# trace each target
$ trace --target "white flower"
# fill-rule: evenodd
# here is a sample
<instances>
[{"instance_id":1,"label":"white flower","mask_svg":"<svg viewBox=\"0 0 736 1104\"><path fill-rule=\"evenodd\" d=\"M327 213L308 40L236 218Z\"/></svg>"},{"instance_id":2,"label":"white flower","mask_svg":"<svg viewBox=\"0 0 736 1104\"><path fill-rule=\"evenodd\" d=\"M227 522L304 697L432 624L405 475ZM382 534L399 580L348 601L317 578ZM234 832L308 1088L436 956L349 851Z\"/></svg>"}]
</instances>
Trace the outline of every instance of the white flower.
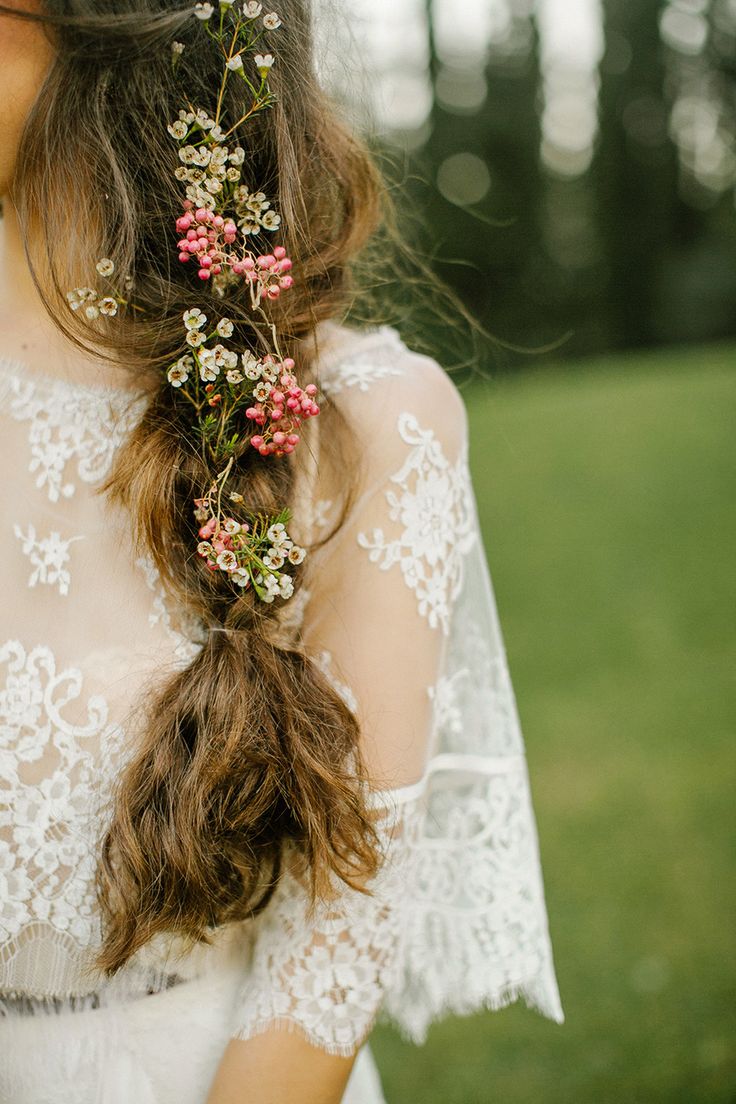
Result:
<instances>
[{"instance_id":1,"label":"white flower","mask_svg":"<svg viewBox=\"0 0 736 1104\"><path fill-rule=\"evenodd\" d=\"M241 525L234 518L227 518L222 525L223 530L230 535L235 535L241 531Z\"/></svg>"},{"instance_id":2,"label":"white flower","mask_svg":"<svg viewBox=\"0 0 736 1104\"><path fill-rule=\"evenodd\" d=\"M284 523L278 522L269 527L266 534L269 541L273 544L277 544L288 538L288 536Z\"/></svg>"},{"instance_id":3,"label":"white flower","mask_svg":"<svg viewBox=\"0 0 736 1104\"><path fill-rule=\"evenodd\" d=\"M267 210L260 218L260 223L263 228L270 231L275 231L281 225L281 216L272 210Z\"/></svg>"},{"instance_id":4,"label":"white flower","mask_svg":"<svg viewBox=\"0 0 736 1104\"><path fill-rule=\"evenodd\" d=\"M237 71L243 69L243 62L241 54L237 54L226 62L227 68L232 71Z\"/></svg>"},{"instance_id":5,"label":"white flower","mask_svg":"<svg viewBox=\"0 0 736 1104\"><path fill-rule=\"evenodd\" d=\"M238 226L243 234L245 235L258 233L260 229L260 223L255 215L249 215L238 220Z\"/></svg>"},{"instance_id":6,"label":"white flower","mask_svg":"<svg viewBox=\"0 0 736 1104\"><path fill-rule=\"evenodd\" d=\"M196 207L206 207L210 205L212 201L212 196L198 185L188 185L186 191L186 197L192 201Z\"/></svg>"},{"instance_id":7,"label":"white flower","mask_svg":"<svg viewBox=\"0 0 736 1104\"><path fill-rule=\"evenodd\" d=\"M225 136L224 132L220 126L216 124L213 124L210 131L211 136L214 140L218 142L222 141Z\"/></svg>"},{"instance_id":8,"label":"white flower","mask_svg":"<svg viewBox=\"0 0 736 1104\"><path fill-rule=\"evenodd\" d=\"M282 575L279 581L279 590L282 598L287 599L293 595L294 591L294 584L292 578L287 575Z\"/></svg>"},{"instance_id":9,"label":"white flower","mask_svg":"<svg viewBox=\"0 0 736 1104\"><path fill-rule=\"evenodd\" d=\"M278 379L280 372L279 366L269 357L264 362L262 369L262 378L271 383L275 383Z\"/></svg>"},{"instance_id":10,"label":"white flower","mask_svg":"<svg viewBox=\"0 0 736 1104\"><path fill-rule=\"evenodd\" d=\"M253 397L259 402L263 402L267 400L271 391L271 387L265 382L258 382L253 390Z\"/></svg>"},{"instance_id":11,"label":"white flower","mask_svg":"<svg viewBox=\"0 0 736 1104\"><path fill-rule=\"evenodd\" d=\"M244 568L237 568L231 575L231 579L239 586L244 588L250 585L250 578L246 569Z\"/></svg>"},{"instance_id":12,"label":"white flower","mask_svg":"<svg viewBox=\"0 0 736 1104\"><path fill-rule=\"evenodd\" d=\"M270 206L270 203L263 192L256 192L248 195L245 204L246 209L256 215L260 213Z\"/></svg>"},{"instance_id":13,"label":"white flower","mask_svg":"<svg viewBox=\"0 0 736 1104\"><path fill-rule=\"evenodd\" d=\"M228 338L232 335L234 328L232 321L227 318L223 318L217 323L216 331L218 335L224 338Z\"/></svg>"},{"instance_id":14,"label":"white flower","mask_svg":"<svg viewBox=\"0 0 736 1104\"><path fill-rule=\"evenodd\" d=\"M269 595L274 595L279 593L279 581L275 574L268 574L264 581L266 590Z\"/></svg>"},{"instance_id":15,"label":"white flower","mask_svg":"<svg viewBox=\"0 0 736 1104\"><path fill-rule=\"evenodd\" d=\"M222 190L222 185L221 181L213 177L208 177L205 181L205 185L207 191L214 194Z\"/></svg>"},{"instance_id":16,"label":"white flower","mask_svg":"<svg viewBox=\"0 0 736 1104\"><path fill-rule=\"evenodd\" d=\"M260 379L262 374L262 367L261 363L251 351L244 351L241 357L241 360L245 376L250 380L255 381Z\"/></svg>"},{"instance_id":17,"label":"white flower","mask_svg":"<svg viewBox=\"0 0 736 1104\"><path fill-rule=\"evenodd\" d=\"M230 492L228 496L229 500L237 504L242 504L244 501L242 494L232 491L234 492Z\"/></svg>"},{"instance_id":18,"label":"white flower","mask_svg":"<svg viewBox=\"0 0 736 1104\"><path fill-rule=\"evenodd\" d=\"M200 361L200 378L205 382L212 382L216 380L220 372L220 368L216 365L212 359L209 358L203 361Z\"/></svg>"},{"instance_id":19,"label":"white flower","mask_svg":"<svg viewBox=\"0 0 736 1104\"><path fill-rule=\"evenodd\" d=\"M93 288L81 287L67 293L67 298L69 302L71 309L75 311L86 303L95 301L97 297L97 293Z\"/></svg>"},{"instance_id":20,"label":"white flower","mask_svg":"<svg viewBox=\"0 0 736 1104\"><path fill-rule=\"evenodd\" d=\"M192 365L192 357L182 357L168 370L167 377L170 383L175 387L180 387L189 377L189 370Z\"/></svg>"},{"instance_id":21,"label":"white flower","mask_svg":"<svg viewBox=\"0 0 736 1104\"><path fill-rule=\"evenodd\" d=\"M99 316L99 310L97 306L93 304L89 304L85 309L85 314L88 319L91 320L97 319Z\"/></svg>"},{"instance_id":22,"label":"white flower","mask_svg":"<svg viewBox=\"0 0 736 1104\"><path fill-rule=\"evenodd\" d=\"M179 113L179 119L185 122L189 125L195 121L195 116L193 112L182 109Z\"/></svg>"},{"instance_id":23,"label":"white flower","mask_svg":"<svg viewBox=\"0 0 736 1104\"><path fill-rule=\"evenodd\" d=\"M96 267L97 272L104 277L110 276L114 271L114 262L108 258L104 258L97 262Z\"/></svg>"},{"instance_id":24,"label":"white flower","mask_svg":"<svg viewBox=\"0 0 736 1104\"><path fill-rule=\"evenodd\" d=\"M202 167L206 167L209 165L212 155L210 150L206 146L202 145L195 149L192 158L193 163Z\"/></svg>"},{"instance_id":25,"label":"white flower","mask_svg":"<svg viewBox=\"0 0 736 1104\"><path fill-rule=\"evenodd\" d=\"M244 6L243 13L246 18L251 19L257 18L260 14L262 10L262 4L257 2L254 0L250 0L250 2L245 3Z\"/></svg>"},{"instance_id":26,"label":"white flower","mask_svg":"<svg viewBox=\"0 0 736 1104\"><path fill-rule=\"evenodd\" d=\"M300 564L304 559L306 555L306 551L302 546L294 545L289 549L288 558L291 564Z\"/></svg>"},{"instance_id":27,"label":"white flower","mask_svg":"<svg viewBox=\"0 0 736 1104\"><path fill-rule=\"evenodd\" d=\"M208 2L195 4L194 14L199 20L206 21L211 17L214 11L214 8L212 4Z\"/></svg>"},{"instance_id":28,"label":"white flower","mask_svg":"<svg viewBox=\"0 0 736 1104\"><path fill-rule=\"evenodd\" d=\"M243 374L238 368L227 371L226 376L227 381L232 384L237 384L242 382L244 378Z\"/></svg>"},{"instance_id":29,"label":"white flower","mask_svg":"<svg viewBox=\"0 0 736 1104\"><path fill-rule=\"evenodd\" d=\"M274 30L280 27L283 23L277 13L271 12L263 17L263 24L266 29L270 30Z\"/></svg>"},{"instance_id":30,"label":"white flower","mask_svg":"<svg viewBox=\"0 0 736 1104\"><path fill-rule=\"evenodd\" d=\"M237 146L229 155L230 162L234 165L242 165L245 158L245 152L243 147Z\"/></svg>"},{"instance_id":31,"label":"white flower","mask_svg":"<svg viewBox=\"0 0 736 1104\"><path fill-rule=\"evenodd\" d=\"M238 167L232 166L227 169L226 174L227 179L232 182L236 182L240 179L241 171Z\"/></svg>"},{"instance_id":32,"label":"white flower","mask_svg":"<svg viewBox=\"0 0 736 1104\"><path fill-rule=\"evenodd\" d=\"M189 170L183 165L177 167L174 173L177 180L184 181L189 178Z\"/></svg>"},{"instance_id":33,"label":"white flower","mask_svg":"<svg viewBox=\"0 0 736 1104\"><path fill-rule=\"evenodd\" d=\"M182 55L185 49L185 45L182 43L175 40L172 44L172 53L175 55Z\"/></svg>"},{"instance_id":34,"label":"white flower","mask_svg":"<svg viewBox=\"0 0 736 1104\"><path fill-rule=\"evenodd\" d=\"M269 54L262 55L257 53L254 58L254 62L262 77L266 76L272 67L275 61L273 55Z\"/></svg>"},{"instance_id":35,"label":"white flower","mask_svg":"<svg viewBox=\"0 0 736 1104\"><path fill-rule=\"evenodd\" d=\"M105 296L99 302L99 311L104 315L112 317L118 314L118 303L113 297Z\"/></svg>"},{"instance_id":36,"label":"white flower","mask_svg":"<svg viewBox=\"0 0 736 1104\"><path fill-rule=\"evenodd\" d=\"M217 555L216 562L218 567L222 570L228 572L234 572L238 567L238 563L236 555L232 550L227 549Z\"/></svg>"},{"instance_id":37,"label":"white flower","mask_svg":"<svg viewBox=\"0 0 736 1104\"><path fill-rule=\"evenodd\" d=\"M198 553L202 556L207 556L213 551L213 547L211 543L207 541L200 541L197 546Z\"/></svg>"},{"instance_id":38,"label":"white flower","mask_svg":"<svg viewBox=\"0 0 736 1104\"><path fill-rule=\"evenodd\" d=\"M192 164L197 153L196 148L192 145L188 145L188 146L180 148L179 153L179 158L183 164L188 165Z\"/></svg>"},{"instance_id":39,"label":"white flower","mask_svg":"<svg viewBox=\"0 0 736 1104\"><path fill-rule=\"evenodd\" d=\"M285 554L275 546L266 552L263 557L263 563L268 567L274 569L279 569L283 564L285 560Z\"/></svg>"},{"instance_id":40,"label":"white flower","mask_svg":"<svg viewBox=\"0 0 736 1104\"><path fill-rule=\"evenodd\" d=\"M186 341L191 347L196 348L204 343L206 339L205 335L196 330L190 330L186 336Z\"/></svg>"},{"instance_id":41,"label":"white flower","mask_svg":"<svg viewBox=\"0 0 736 1104\"><path fill-rule=\"evenodd\" d=\"M182 120L176 120L176 121L168 125L167 130L171 136L178 140L184 139L187 135L188 129L187 125Z\"/></svg>"},{"instance_id":42,"label":"white flower","mask_svg":"<svg viewBox=\"0 0 736 1104\"><path fill-rule=\"evenodd\" d=\"M200 353L200 360L206 362L212 362L219 367L233 367L232 361L234 356L235 362L237 364L237 355L228 350L220 342L212 349L202 349Z\"/></svg>"},{"instance_id":43,"label":"white flower","mask_svg":"<svg viewBox=\"0 0 736 1104\"><path fill-rule=\"evenodd\" d=\"M184 325L188 331L198 330L203 327L207 320L206 315L198 308L193 308L184 312L183 317Z\"/></svg>"}]
</instances>

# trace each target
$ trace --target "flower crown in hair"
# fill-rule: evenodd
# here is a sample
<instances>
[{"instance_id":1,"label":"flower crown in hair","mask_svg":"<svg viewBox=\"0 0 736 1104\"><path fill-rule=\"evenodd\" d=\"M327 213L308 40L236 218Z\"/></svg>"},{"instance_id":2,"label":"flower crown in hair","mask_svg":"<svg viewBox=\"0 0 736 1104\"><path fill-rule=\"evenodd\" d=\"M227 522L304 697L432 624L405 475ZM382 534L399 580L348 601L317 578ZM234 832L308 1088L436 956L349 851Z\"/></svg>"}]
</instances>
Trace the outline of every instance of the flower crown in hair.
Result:
<instances>
[{"instance_id":1,"label":"flower crown in hair","mask_svg":"<svg viewBox=\"0 0 736 1104\"><path fill-rule=\"evenodd\" d=\"M259 598L268 603L293 594L293 581L283 568L303 562L306 552L292 541L286 528L291 515L287 508L275 516L249 512L241 495L230 491L222 505L226 484L236 460L252 447L264 458L280 458L292 453L300 441L300 423L319 414L316 385L299 386L294 359L283 356L267 306L293 287L292 263L283 245L263 248L265 238L279 230L282 220L265 195L242 182L245 152L234 136L240 127L275 101L267 80L274 62L273 54L255 52L264 33L278 30L282 19L274 12L264 13L261 3L219 0L217 15L212 2L196 3L193 13L223 55L223 71L213 116L187 101L167 131L178 146L179 163L174 176L185 187L175 240L178 259L210 293L213 306L193 306L182 315L184 353L165 370L178 406L188 404L205 463L222 469L194 504L194 516L199 526L197 552L209 570L224 573L235 587L244 590L252 586ZM216 301L239 283L247 288L256 331L264 338L264 355L238 350L230 342L237 324L216 312ZM67 296L71 310L82 310L88 319L114 315L129 303L111 286L105 295L90 287L73 289ZM240 119L225 131L222 111L227 84L234 79L242 83L249 105ZM171 57L175 71L187 64L184 44L173 42ZM115 264L105 257L96 265L98 274L109 281Z\"/></svg>"}]
</instances>

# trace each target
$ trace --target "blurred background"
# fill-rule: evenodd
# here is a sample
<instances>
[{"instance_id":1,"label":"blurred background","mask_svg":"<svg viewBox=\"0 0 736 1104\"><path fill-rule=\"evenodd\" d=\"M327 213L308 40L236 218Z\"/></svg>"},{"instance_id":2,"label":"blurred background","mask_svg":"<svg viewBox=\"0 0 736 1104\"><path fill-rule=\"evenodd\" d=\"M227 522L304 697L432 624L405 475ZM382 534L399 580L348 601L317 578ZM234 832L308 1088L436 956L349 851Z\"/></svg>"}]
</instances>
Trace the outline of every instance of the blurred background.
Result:
<instances>
[{"instance_id":1,"label":"blurred background","mask_svg":"<svg viewBox=\"0 0 736 1104\"><path fill-rule=\"evenodd\" d=\"M471 461L485 539L528 751L558 976L567 1019L562 1028L521 1007L436 1024L422 1049L408 1045L388 1026L372 1035L389 1104L725 1104L736 1100L736 995L733 698L735 589L734 437L736 390L736 0L344 0L322 20L324 73L379 152L394 187L400 225L410 243L494 338L479 344L436 308L420 322L421 337L445 366L481 364L457 376L471 419ZM392 289L397 316L403 313L410 280Z\"/></svg>"}]
</instances>

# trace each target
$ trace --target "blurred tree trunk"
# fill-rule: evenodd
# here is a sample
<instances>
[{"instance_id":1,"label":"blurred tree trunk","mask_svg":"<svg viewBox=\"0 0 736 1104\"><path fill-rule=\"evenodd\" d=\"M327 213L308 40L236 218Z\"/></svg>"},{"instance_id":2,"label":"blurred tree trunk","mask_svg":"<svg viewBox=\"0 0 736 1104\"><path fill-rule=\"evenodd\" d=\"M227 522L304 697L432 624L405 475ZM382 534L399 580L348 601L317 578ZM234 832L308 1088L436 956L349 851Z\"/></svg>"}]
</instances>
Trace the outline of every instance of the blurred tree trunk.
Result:
<instances>
[{"instance_id":1,"label":"blurred tree trunk","mask_svg":"<svg viewBox=\"0 0 736 1104\"><path fill-rule=\"evenodd\" d=\"M678 197L678 167L676 150L668 132L669 105L664 92L665 70L659 23L662 0L603 0L606 41L606 52L601 65L600 108L600 139L593 169L599 232L603 245L610 316L610 342L613 347L650 345L657 332L656 314L662 268L667 243L674 238L691 215ZM620 59L630 58L627 66Z\"/></svg>"},{"instance_id":2,"label":"blurred tree trunk","mask_svg":"<svg viewBox=\"0 0 736 1104\"><path fill-rule=\"evenodd\" d=\"M546 342L560 334L540 309L541 199L544 187L539 164L540 127L537 102L540 79L536 25L528 13L514 15L512 35L507 43L491 44L486 64L481 58L468 63L465 70L487 85L487 96L475 111L456 110L438 95L439 84L453 79L453 69L438 53L434 32L432 0L425 0L430 74L435 92L428 138L414 159L417 179L410 185L410 199L422 212L427 231L426 244L435 254L434 268L489 330L506 341L523 345ZM467 208L448 199L437 186L438 175L450 157L471 152L487 166L491 181L489 192L476 204Z\"/></svg>"}]
</instances>

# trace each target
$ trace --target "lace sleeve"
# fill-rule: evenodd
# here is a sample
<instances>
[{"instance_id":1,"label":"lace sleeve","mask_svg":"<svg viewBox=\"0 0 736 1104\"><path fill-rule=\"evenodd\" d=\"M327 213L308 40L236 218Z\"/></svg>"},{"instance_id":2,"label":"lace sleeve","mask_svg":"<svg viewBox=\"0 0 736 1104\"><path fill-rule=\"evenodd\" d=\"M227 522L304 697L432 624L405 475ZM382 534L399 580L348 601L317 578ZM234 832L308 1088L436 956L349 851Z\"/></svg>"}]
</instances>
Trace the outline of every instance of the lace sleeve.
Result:
<instances>
[{"instance_id":1,"label":"lace sleeve","mask_svg":"<svg viewBox=\"0 0 736 1104\"><path fill-rule=\"evenodd\" d=\"M405 797L397 790L394 803L387 794L383 795L377 823L383 858L381 869L372 882L370 897L342 885L334 902L318 906L316 916L308 917L304 883L291 872L283 877L265 913L259 919L251 972L241 998L235 1036L246 1039L268 1029L298 1030L311 1044L335 1055L353 1055L371 1031L386 992L395 987L400 967L403 911L401 901L413 856L410 837L418 831L421 797Z\"/></svg>"},{"instance_id":2,"label":"lace sleeve","mask_svg":"<svg viewBox=\"0 0 736 1104\"><path fill-rule=\"evenodd\" d=\"M287 875L256 925L252 966L240 1003L234 1035L245 1039L271 1026L300 1031L315 1045L333 1054L354 1054L380 1014L393 1021L408 1039L423 1042L429 1023L443 1014L500 1006L521 995L547 1015L561 1017L549 946L534 823L521 740L482 547L468 463L467 417L460 395L440 367L416 357L398 376L380 376L381 402L367 389L354 388L348 412L360 427L358 444L370 458L365 485L339 534L312 558L302 640L358 715L384 859L367 895L342 887L338 898L309 921L300 879Z\"/></svg>"}]
</instances>

